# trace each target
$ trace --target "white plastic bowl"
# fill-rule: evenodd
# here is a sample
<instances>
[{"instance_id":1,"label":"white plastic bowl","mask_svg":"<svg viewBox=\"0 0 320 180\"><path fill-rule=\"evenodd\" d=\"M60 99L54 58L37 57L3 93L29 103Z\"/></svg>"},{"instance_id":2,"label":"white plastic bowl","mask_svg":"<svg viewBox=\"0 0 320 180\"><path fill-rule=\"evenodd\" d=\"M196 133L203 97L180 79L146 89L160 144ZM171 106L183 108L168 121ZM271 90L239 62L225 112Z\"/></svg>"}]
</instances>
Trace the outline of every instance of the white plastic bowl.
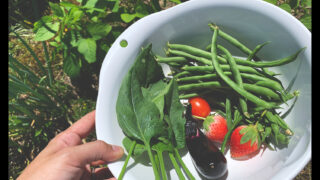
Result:
<instances>
[{"instance_id":1,"label":"white plastic bowl","mask_svg":"<svg viewBox=\"0 0 320 180\"><path fill-rule=\"evenodd\" d=\"M303 47L308 47L298 58L295 62L271 70L282 73L281 79L286 88L290 81L298 74L292 89L300 89L300 96L290 114L285 119L295 133L290 142L288 148L275 151L265 150L250 160L244 161L237 161L230 158L229 151L226 155L228 163L228 173L225 179L269 179L282 180L294 178L311 159L311 33L295 18L283 10L266 2L257 0L192 0L163 11L148 16L138 21L125 30L114 43L105 58L101 69L99 81L99 90L96 109L96 128L97 138L111 144L122 145L123 134L117 122L115 106L121 82L141 48L149 43L153 45L152 51L163 56L166 42L177 43L182 43L204 48L210 43L212 33L206 24L213 21L224 31L235 37L252 49L257 45L267 41L272 41L257 54L264 60L271 60L281 58L289 55ZM124 179L136 180L147 179L154 179L152 168L148 166L136 164L131 158ZM109 165L110 169L117 178L124 162L124 158ZM184 154L183 159L195 177L200 180L188 154ZM178 179L178 178L169 161L167 166L169 179ZM240 51L220 40L233 54L243 56ZM124 48L120 46L120 40L127 40L128 46Z\"/></svg>"}]
</instances>

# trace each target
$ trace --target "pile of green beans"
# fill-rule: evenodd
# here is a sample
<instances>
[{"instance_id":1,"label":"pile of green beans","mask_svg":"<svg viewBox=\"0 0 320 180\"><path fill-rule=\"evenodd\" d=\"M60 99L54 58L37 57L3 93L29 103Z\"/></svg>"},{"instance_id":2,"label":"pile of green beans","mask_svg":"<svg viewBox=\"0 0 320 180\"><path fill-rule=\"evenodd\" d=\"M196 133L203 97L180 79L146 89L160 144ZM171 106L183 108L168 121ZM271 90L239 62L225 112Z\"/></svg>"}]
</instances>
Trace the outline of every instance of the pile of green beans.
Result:
<instances>
[{"instance_id":1,"label":"pile of green beans","mask_svg":"<svg viewBox=\"0 0 320 180\"><path fill-rule=\"evenodd\" d=\"M298 56L305 48L301 48L296 52L286 57L270 61L263 61L256 55L264 46L270 43L269 41L258 45L252 50L246 46L234 37L224 32L216 25L211 23L209 26L213 33L211 44L205 50L192 46L184 44L175 44L167 43L166 57L156 56L157 62L169 65L171 71L171 75L177 80L179 87L180 99L186 99L197 96L207 99L215 110L226 116L228 123L228 132L222 145L222 152L223 152L232 130L240 124L254 124L260 133L261 143L265 142L272 150L275 147L279 148L287 146L290 138L294 133L277 111L282 109L281 105L294 98L298 97L300 91L287 92L284 88L281 82L277 77L279 74L266 68L285 65L296 60ZM220 37L243 52L247 57L240 58L232 55L229 50L219 44L218 37ZM271 143L275 146L272 149Z\"/></svg>"}]
</instances>

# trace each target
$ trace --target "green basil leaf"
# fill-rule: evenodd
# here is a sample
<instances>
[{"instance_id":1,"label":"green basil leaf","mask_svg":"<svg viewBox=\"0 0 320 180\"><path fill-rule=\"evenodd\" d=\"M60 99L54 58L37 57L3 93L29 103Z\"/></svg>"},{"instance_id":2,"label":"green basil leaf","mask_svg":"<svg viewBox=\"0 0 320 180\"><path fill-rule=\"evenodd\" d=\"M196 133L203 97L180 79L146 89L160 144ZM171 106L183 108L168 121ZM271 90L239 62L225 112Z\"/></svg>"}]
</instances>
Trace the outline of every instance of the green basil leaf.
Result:
<instances>
[{"instance_id":1,"label":"green basil leaf","mask_svg":"<svg viewBox=\"0 0 320 180\"><path fill-rule=\"evenodd\" d=\"M281 4L279 7L291 14L291 8L289 4Z\"/></svg>"},{"instance_id":2,"label":"green basil leaf","mask_svg":"<svg viewBox=\"0 0 320 180\"><path fill-rule=\"evenodd\" d=\"M86 4L82 7L89 8L94 8L96 4L98 1L99 0L87 0Z\"/></svg>"},{"instance_id":3,"label":"green basil leaf","mask_svg":"<svg viewBox=\"0 0 320 180\"><path fill-rule=\"evenodd\" d=\"M154 71L153 67L154 69L160 66L154 66L155 62L156 63L154 59L149 59L151 51L151 44L144 49L140 52L135 61L133 65L122 81L116 105L117 118L119 125L128 137L143 141L145 144L149 144L152 137L159 136L164 130L165 126L163 121L159 119L160 113L157 107L153 102L149 100L151 98L145 98L142 93L141 86L146 88L149 83L152 83L153 78L147 77L146 74L149 74L149 71Z\"/></svg>"},{"instance_id":4,"label":"green basil leaf","mask_svg":"<svg viewBox=\"0 0 320 180\"><path fill-rule=\"evenodd\" d=\"M122 13L120 16L122 20L126 23L128 23L132 21L136 16L136 14L134 14Z\"/></svg>"},{"instance_id":5,"label":"green basil leaf","mask_svg":"<svg viewBox=\"0 0 320 180\"><path fill-rule=\"evenodd\" d=\"M88 30L88 31L94 40L98 40L102 38L107 36L112 29L112 26L108 24L102 23L92 23L90 24L89 24L87 28Z\"/></svg>"},{"instance_id":6,"label":"green basil leaf","mask_svg":"<svg viewBox=\"0 0 320 180\"><path fill-rule=\"evenodd\" d=\"M71 8L78 8L78 6L71 2L63 1L59 3L60 5L64 7L67 11L70 11Z\"/></svg>"},{"instance_id":7,"label":"green basil leaf","mask_svg":"<svg viewBox=\"0 0 320 180\"><path fill-rule=\"evenodd\" d=\"M80 39L78 45L78 51L83 55L84 55L85 60L89 63L92 63L96 61L96 42L95 40L91 38L86 38L88 39Z\"/></svg>"},{"instance_id":8,"label":"green basil leaf","mask_svg":"<svg viewBox=\"0 0 320 180\"><path fill-rule=\"evenodd\" d=\"M117 13L119 10L119 8L120 0L115 0L115 3L113 9L112 7L112 11L113 13Z\"/></svg>"},{"instance_id":9,"label":"green basil leaf","mask_svg":"<svg viewBox=\"0 0 320 180\"><path fill-rule=\"evenodd\" d=\"M36 21L34 24L33 28L33 32L36 33L40 27L42 27L44 23L48 23L52 21L53 20L52 16L44 16L39 19L41 20Z\"/></svg>"},{"instance_id":10,"label":"green basil leaf","mask_svg":"<svg viewBox=\"0 0 320 180\"><path fill-rule=\"evenodd\" d=\"M50 2L49 1L49 6L50 6L53 13L55 15L59 17L63 17L65 15L62 6L61 8L58 4Z\"/></svg>"},{"instance_id":11,"label":"green basil leaf","mask_svg":"<svg viewBox=\"0 0 320 180\"><path fill-rule=\"evenodd\" d=\"M37 41L45 41L50 39L54 37L58 30L60 25L60 22L54 22L56 23L50 22L48 22L41 25L39 24L40 25L36 28L37 30L35 34L35 38L33 38Z\"/></svg>"},{"instance_id":12,"label":"green basil leaf","mask_svg":"<svg viewBox=\"0 0 320 180\"><path fill-rule=\"evenodd\" d=\"M263 0L265 1L272 4L276 5L277 4L277 0Z\"/></svg>"},{"instance_id":13,"label":"green basil leaf","mask_svg":"<svg viewBox=\"0 0 320 180\"><path fill-rule=\"evenodd\" d=\"M171 80L168 85L169 89L167 94L165 94L165 112L167 112L169 116L167 122L172 130L174 135L174 138L172 138L172 142L175 147L179 149L184 147L185 145L185 126L186 120L183 115L185 109L180 102L179 97L178 89L178 85L175 79L171 79Z\"/></svg>"},{"instance_id":14,"label":"green basil leaf","mask_svg":"<svg viewBox=\"0 0 320 180\"><path fill-rule=\"evenodd\" d=\"M74 7L70 9L68 18L70 19L71 23L74 23L80 21L84 15L83 11L81 10L77 7Z\"/></svg>"},{"instance_id":15,"label":"green basil leaf","mask_svg":"<svg viewBox=\"0 0 320 180\"><path fill-rule=\"evenodd\" d=\"M310 30L311 30L312 26L311 25L312 19L311 21L311 16L309 15L307 15L303 17L299 20Z\"/></svg>"},{"instance_id":16,"label":"green basil leaf","mask_svg":"<svg viewBox=\"0 0 320 180\"><path fill-rule=\"evenodd\" d=\"M70 54L64 58L63 67L64 72L71 78L77 77L80 73L81 66L82 66L80 58L79 58L74 54L70 53L72 54Z\"/></svg>"},{"instance_id":17,"label":"green basil leaf","mask_svg":"<svg viewBox=\"0 0 320 180\"><path fill-rule=\"evenodd\" d=\"M136 17L141 18L148 15L149 13L147 9L148 8L143 2L140 1L136 4L135 9L135 13L136 11L135 15Z\"/></svg>"},{"instance_id":18,"label":"green basil leaf","mask_svg":"<svg viewBox=\"0 0 320 180\"><path fill-rule=\"evenodd\" d=\"M42 131L42 129L39 129L35 131L35 135L34 136L36 137L40 135Z\"/></svg>"}]
</instances>

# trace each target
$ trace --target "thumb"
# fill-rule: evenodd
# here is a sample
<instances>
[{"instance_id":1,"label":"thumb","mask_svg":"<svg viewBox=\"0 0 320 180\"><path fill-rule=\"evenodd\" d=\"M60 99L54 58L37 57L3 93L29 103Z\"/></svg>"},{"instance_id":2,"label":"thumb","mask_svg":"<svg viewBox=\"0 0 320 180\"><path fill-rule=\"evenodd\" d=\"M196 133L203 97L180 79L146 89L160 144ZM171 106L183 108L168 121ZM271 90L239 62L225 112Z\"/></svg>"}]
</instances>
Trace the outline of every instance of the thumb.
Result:
<instances>
[{"instance_id":1,"label":"thumb","mask_svg":"<svg viewBox=\"0 0 320 180\"><path fill-rule=\"evenodd\" d=\"M124 152L123 148L119 146L113 145L108 144L103 141L99 140L96 141L87 143L78 146L72 147L72 153L77 164L82 167L92 162L101 160L105 162L111 162L119 159L123 156Z\"/></svg>"}]
</instances>

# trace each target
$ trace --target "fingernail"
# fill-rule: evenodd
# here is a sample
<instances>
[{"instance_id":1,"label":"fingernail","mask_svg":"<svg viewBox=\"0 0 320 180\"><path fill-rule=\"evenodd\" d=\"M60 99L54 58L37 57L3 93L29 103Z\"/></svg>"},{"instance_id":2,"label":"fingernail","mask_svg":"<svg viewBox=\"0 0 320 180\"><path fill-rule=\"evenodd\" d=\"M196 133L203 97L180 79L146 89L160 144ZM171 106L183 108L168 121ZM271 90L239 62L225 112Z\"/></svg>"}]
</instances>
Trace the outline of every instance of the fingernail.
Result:
<instances>
[{"instance_id":1,"label":"fingernail","mask_svg":"<svg viewBox=\"0 0 320 180\"><path fill-rule=\"evenodd\" d=\"M118 151L122 150L122 147L116 145L112 145L112 150L114 151Z\"/></svg>"}]
</instances>

